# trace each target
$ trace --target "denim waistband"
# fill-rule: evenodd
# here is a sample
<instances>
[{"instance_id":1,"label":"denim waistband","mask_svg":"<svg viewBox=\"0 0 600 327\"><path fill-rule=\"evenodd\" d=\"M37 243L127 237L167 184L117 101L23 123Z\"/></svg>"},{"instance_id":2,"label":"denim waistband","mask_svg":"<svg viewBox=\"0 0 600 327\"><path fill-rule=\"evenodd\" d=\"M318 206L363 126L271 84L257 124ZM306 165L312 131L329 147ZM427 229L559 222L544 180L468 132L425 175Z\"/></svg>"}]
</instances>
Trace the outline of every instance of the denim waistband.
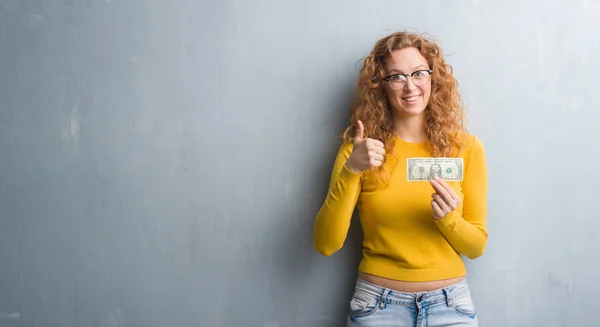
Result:
<instances>
[{"instance_id":1,"label":"denim waistband","mask_svg":"<svg viewBox=\"0 0 600 327\"><path fill-rule=\"evenodd\" d=\"M452 305L452 301L454 297L461 295L469 291L468 284L466 278L460 281L442 288L435 290L411 293L403 292L379 286L358 278L356 284L356 291L363 292L379 298L382 302L402 304L427 303L431 304L441 302L445 302L449 305Z\"/></svg>"}]
</instances>

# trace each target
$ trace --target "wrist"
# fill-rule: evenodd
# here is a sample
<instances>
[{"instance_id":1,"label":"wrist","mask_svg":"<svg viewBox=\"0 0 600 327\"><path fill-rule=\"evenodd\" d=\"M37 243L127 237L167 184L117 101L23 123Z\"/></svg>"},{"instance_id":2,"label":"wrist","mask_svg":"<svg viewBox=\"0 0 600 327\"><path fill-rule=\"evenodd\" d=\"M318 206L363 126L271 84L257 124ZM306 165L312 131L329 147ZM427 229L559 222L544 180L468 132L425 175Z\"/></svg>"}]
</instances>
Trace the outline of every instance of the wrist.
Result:
<instances>
[{"instance_id":1,"label":"wrist","mask_svg":"<svg viewBox=\"0 0 600 327\"><path fill-rule=\"evenodd\" d=\"M436 217L435 214L432 214L432 218L436 223L441 224L446 224L453 223L456 219L458 215L459 214L455 211L457 210L454 210L439 218Z\"/></svg>"},{"instance_id":2,"label":"wrist","mask_svg":"<svg viewBox=\"0 0 600 327\"><path fill-rule=\"evenodd\" d=\"M345 165L347 169L353 173L358 175L362 173L362 171L358 169L353 165L349 157Z\"/></svg>"}]
</instances>

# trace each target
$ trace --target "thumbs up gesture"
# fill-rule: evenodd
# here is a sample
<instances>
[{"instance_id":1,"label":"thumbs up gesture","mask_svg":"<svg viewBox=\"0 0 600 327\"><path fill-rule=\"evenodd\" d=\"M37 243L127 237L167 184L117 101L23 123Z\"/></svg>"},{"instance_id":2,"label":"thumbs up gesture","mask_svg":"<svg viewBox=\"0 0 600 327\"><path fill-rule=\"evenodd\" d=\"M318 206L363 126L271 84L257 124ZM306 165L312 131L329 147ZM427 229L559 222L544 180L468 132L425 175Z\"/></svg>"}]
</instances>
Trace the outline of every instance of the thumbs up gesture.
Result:
<instances>
[{"instance_id":1,"label":"thumbs up gesture","mask_svg":"<svg viewBox=\"0 0 600 327\"><path fill-rule=\"evenodd\" d=\"M381 166L383 162L385 153L384 144L380 141L369 138L364 138L364 126L359 119L357 122L357 132L354 141L353 150L346 163L346 167L354 173L359 174L372 168Z\"/></svg>"}]
</instances>

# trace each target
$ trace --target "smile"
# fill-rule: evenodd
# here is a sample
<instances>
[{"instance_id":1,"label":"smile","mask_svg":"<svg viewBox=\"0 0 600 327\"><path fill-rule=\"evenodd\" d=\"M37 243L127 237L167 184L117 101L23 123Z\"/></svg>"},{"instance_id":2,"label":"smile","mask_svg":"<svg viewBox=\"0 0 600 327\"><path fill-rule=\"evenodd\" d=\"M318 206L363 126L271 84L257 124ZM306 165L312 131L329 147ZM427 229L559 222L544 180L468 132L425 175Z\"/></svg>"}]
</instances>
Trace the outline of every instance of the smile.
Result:
<instances>
[{"instance_id":1,"label":"smile","mask_svg":"<svg viewBox=\"0 0 600 327\"><path fill-rule=\"evenodd\" d=\"M421 95L416 95L414 96L406 97L402 97L402 101L403 100L406 102L415 102L420 96Z\"/></svg>"}]
</instances>

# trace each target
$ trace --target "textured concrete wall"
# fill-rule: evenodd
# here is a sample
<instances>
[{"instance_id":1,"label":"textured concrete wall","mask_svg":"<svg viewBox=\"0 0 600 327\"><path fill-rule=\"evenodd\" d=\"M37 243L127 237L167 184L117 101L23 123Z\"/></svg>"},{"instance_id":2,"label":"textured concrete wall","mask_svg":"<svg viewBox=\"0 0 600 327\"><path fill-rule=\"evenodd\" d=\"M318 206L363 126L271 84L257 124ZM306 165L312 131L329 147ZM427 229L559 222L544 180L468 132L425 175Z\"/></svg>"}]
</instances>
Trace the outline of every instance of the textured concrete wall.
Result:
<instances>
[{"instance_id":1,"label":"textured concrete wall","mask_svg":"<svg viewBox=\"0 0 600 327\"><path fill-rule=\"evenodd\" d=\"M312 223L324 197L338 142L336 138L348 121L348 104L359 59L366 55L377 38L407 28L434 34L448 53L466 101L471 128L485 143L490 171L489 246L483 258L468 262L469 278L482 326L594 326L600 323L600 250L598 210L600 94L596 75L600 70L600 3L596 1L314 1L0 0L0 326L114 327L129 326L190 326L327 327L343 325L360 253L361 230L354 224L344 250L330 258L321 257L312 249Z\"/></svg>"}]
</instances>

